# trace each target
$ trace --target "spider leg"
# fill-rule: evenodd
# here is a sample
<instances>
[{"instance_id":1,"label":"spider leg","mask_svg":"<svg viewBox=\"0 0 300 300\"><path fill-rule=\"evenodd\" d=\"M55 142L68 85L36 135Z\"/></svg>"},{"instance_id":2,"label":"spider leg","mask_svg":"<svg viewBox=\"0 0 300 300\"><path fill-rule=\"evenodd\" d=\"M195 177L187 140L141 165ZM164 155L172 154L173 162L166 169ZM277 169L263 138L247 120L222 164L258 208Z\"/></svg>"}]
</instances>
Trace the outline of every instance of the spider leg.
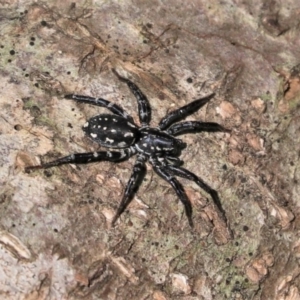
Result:
<instances>
[{"instance_id":1,"label":"spider leg","mask_svg":"<svg viewBox=\"0 0 300 300\"><path fill-rule=\"evenodd\" d=\"M185 122L177 123L170 126L166 131L169 134L174 136L186 133L192 133L205 131L203 132L230 132L230 130L225 128L219 124L218 123L210 122L191 121L187 121Z\"/></svg>"},{"instance_id":2,"label":"spider leg","mask_svg":"<svg viewBox=\"0 0 300 300\"><path fill-rule=\"evenodd\" d=\"M213 93L209 95L200 99L194 101L180 108L169 113L161 120L159 124L159 129L164 130L169 127L173 123L183 119L189 115L195 112L203 106L215 96L215 94Z\"/></svg>"},{"instance_id":3,"label":"spider leg","mask_svg":"<svg viewBox=\"0 0 300 300\"><path fill-rule=\"evenodd\" d=\"M136 98L138 103L138 108L140 123L141 121L142 126L148 126L150 122L151 118L151 108L149 102L147 98L142 92L139 88L138 86L128 79L121 76L113 69L112 68L113 73L118 77L118 79L126 83L133 94Z\"/></svg>"},{"instance_id":4,"label":"spider leg","mask_svg":"<svg viewBox=\"0 0 300 300\"><path fill-rule=\"evenodd\" d=\"M224 221L227 223L227 219L223 208L217 192L209 186L201 179L197 176L191 172L181 167L176 166L172 165L166 165L165 168L167 171L175 176L177 176L188 179L194 182L211 196L215 204L219 210Z\"/></svg>"},{"instance_id":5,"label":"spider leg","mask_svg":"<svg viewBox=\"0 0 300 300\"><path fill-rule=\"evenodd\" d=\"M181 183L175 178L167 171L164 164L164 166L160 165L158 161L154 159L150 159L150 163L152 164L154 170L157 174L171 185L175 191L178 197L184 206L186 215L188 219L189 224L193 229L192 212L192 207L190 201L187 196Z\"/></svg>"},{"instance_id":6,"label":"spider leg","mask_svg":"<svg viewBox=\"0 0 300 300\"><path fill-rule=\"evenodd\" d=\"M94 105L106 108L116 115L121 116L125 118L134 124L133 118L122 108L116 104L112 103L107 100L100 98L95 98L87 96L71 94L67 95L65 95L64 98L74 100L82 103Z\"/></svg>"},{"instance_id":7,"label":"spider leg","mask_svg":"<svg viewBox=\"0 0 300 300\"><path fill-rule=\"evenodd\" d=\"M103 161L119 162L127 159L137 152L133 148L127 148L119 152L117 151L103 151L84 153L79 153L66 156L47 163L42 163L41 165L33 166L29 166L25 168L25 172L30 172L31 170L51 168L51 167L58 166L64 164L84 164L92 162Z\"/></svg>"},{"instance_id":8,"label":"spider leg","mask_svg":"<svg viewBox=\"0 0 300 300\"><path fill-rule=\"evenodd\" d=\"M145 164L146 158L145 156L141 155L139 155L134 165L133 170L133 171L125 189L125 191L116 213L112 221L112 225L115 225L114 224L119 217L124 211L131 201L141 182L145 174L146 170Z\"/></svg>"},{"instance_id":9,"label":"spider leg","mask_svg":"<svg viewBox=\"0 0 300 300\"><path fill-rule=\"evenodd\" d=\"M168 156L170 155L166 156L164 160L165 160L170 163L174 165L180 166L181 165L184 163L182 160L177 157L173 156Z\"/></svg>"}]
</instances>

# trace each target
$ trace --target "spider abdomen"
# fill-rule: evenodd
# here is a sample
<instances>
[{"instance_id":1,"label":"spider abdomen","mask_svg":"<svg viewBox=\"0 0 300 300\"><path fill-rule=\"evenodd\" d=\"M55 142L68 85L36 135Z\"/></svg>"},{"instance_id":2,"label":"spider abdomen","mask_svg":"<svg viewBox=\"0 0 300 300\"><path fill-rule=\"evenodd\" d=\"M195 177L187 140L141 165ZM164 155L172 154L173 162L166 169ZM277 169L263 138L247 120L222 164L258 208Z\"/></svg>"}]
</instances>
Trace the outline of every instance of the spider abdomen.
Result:
<instances>
[{"instance_id":1,"label":"spider abdomen","mask_svg":"<svg viewBox=\"0 0 300 300\"><path fill-rule=\"evenodd\" d=\"M124 118L120 116L113 115L107 114L102 114L91 118L83 125L83 131L93 140L101 145L105 147L114 148L124 148L129 147L134 144L139 135L139 130L135 125Z\"/></svg>"}]
</instances>

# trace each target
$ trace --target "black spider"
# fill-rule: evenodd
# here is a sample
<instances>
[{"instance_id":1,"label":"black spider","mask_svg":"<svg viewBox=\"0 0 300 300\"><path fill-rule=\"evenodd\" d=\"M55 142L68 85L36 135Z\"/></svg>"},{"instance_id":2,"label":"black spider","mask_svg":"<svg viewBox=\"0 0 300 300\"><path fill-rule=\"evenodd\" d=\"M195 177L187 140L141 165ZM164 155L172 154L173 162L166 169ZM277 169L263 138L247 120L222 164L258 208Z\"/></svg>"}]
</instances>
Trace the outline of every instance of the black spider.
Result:
<instances>
[{"instance_id":1,"label":"black spider","mask_svg":"<svg viewBox=\"0 0 300 300\"><path fill-rule=\"evenodd\" d=\"M184 206L190 226L193 227L192 216L192 206L180 182L175 178L176 176L188 179L193 181L201 188L210 194L216 205L220 211L225 222L226 218L217 193L201 179L191 172L181 167L182 162L179 158L181 151L187 146L183 141L174 137L186 133L192 133L204 131L209 132L227 132L228 130L216 123L211 122L191 121L176 123L199 109L215 96L211 94L203 98L194 101L182 107L167 114L160 122L157 128L153 128L149 126L151 118L151 110L150 105L146 97L134 83L127 79L122 77L113 70L113 71L119 79L127 84L131 91L137 99L139 116L141 127L137 126L134 122L133 118L129 115L119 106L101 98L95 98L84 96L71 94L65 96L65 98L106 108L114 114L101 114L91 118L83 125L83 130L92 140L105 147L110 148L120 149L120 151L99 151L87 153L78 153L63 157L53 161L36 166L29 166L25 168L27 172L34 169L43 169L64 164L76 163L75 164L103 161L121 162L136 154L137 158L130 178L125 189L125 192L117 211L112 221L112 225L124 211L132 199L146 171L145 163L148 159L155 172L165 180L170 183Z\"/></svg>"}]
</instances>

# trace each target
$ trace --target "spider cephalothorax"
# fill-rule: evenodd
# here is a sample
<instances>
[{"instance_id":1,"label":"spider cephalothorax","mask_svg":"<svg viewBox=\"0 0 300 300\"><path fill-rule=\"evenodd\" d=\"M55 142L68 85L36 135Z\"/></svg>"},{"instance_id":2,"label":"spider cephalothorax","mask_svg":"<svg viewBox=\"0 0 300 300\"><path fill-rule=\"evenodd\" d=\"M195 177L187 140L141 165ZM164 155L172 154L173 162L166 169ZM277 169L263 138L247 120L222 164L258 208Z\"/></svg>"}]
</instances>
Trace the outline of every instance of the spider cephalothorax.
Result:
<instances>
[{"instance_id":1,"label":"spider cephalothorax","mask_svg":"<svg viewBox=\"0 0 300 300\"><path fill-rule=\"evenodd\" d=\"M104 147L116 149L120 151L99 151L87 153L78 153L63 157L53 161L36 166L30 166L26 168L27 172L34 169L42 169L69 163L80 164L101 161L119 162L123 161L136 154L137 158L130 178L125 189L124 195L112 221L113 225L117 219L122 213L132 199L146 171L145 162L149 161L156 173L165 180L170 183L179 198L184 205L186 214L191 227L193 226L192 217L192 206L181 184L175 177L182 177L193 181L202 189L209 193L226 221L226 218L219 199L217 192L206 184L203 180L191 172L181 167L182 162L179 158L181 151L186 145L183 141L174 137L186 133L192 133L204 131L210 132L229 131L217 123L210 122L192 121L187 121L176 123L191 114L195 112L213 98L214 93L202 98L194 101L182 107L167 114L160 122L157 128L153 128L149 126L151 118L151 110L150 105L146 97L134 83L127 79L120 76L117 72L113 70L117 77L122 81L126 83L136 98L138 103L138 110L141 127L137 126L134 122L132 117L129 115L119 106L101 98L94 98L85 96L70 94L64 98L107 108L114 114L101 114L91 118L83 125L84 132L93 140Z\"/></svg>"}]
</instances>

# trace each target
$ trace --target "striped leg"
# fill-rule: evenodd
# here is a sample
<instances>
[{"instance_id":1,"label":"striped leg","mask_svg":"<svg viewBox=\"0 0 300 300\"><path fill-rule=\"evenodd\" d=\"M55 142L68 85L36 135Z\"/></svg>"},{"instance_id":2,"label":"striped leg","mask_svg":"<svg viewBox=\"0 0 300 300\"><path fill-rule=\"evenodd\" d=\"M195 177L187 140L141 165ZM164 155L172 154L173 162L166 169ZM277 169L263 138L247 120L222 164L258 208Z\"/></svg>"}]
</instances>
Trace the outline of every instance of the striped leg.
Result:
<instances>
[{"instance_id":1,"label":"striped leg","mask_svg":"<svg viewBox=\"0 0 300 300\"><path fill-rule=\"evenodd\" d=\"M174 136L186 133L207 132L230 132L230 130L225 128L217 123L211 122L190 121L186 121L186 122L177 123L170 126L166 131L169 134Z\"/></svg>"},{"instance_id":2,"label":"striped leg","mask_svg":"<svg viewBox=\"0 0 300 300\"><path fill-rule=\"evenodd\" d=\"M166 169L165 165L161 165L158 161L154 159L150 159L150 163L151 163L155 172L172 186L176 193L178 197L184 206L186 215L188 219L189 224L193 229L192 212L192 207L190 201L187 196L181 183Z\"/></svg>"},{"instance_id":3,"label":"striped leg","mask_svg":"<svg viewBox=\"0 0 300 300\"><path fill-rule=\"evenodd\" d=\"M159 129L164 130L169 127L173 123L181 120L200 109L203 106L216 95L214 93L202 98L194 101L178 109L173 111L168 114L161 120L159 124Z\"/></svg>"},{"instance_id":4,"label":"striped leg","mask_svg":"<svg viewBox=\"0 0 300 300\"><path fill-rule=\"evenodd\" d=\"M123 109L119 106L104 99L100 98L95 98L87 96L71 94L67 95L65 95L64 98L74 100L78 102L94 105L106 108L116 115L121 116L125 118L134 124L133 118Z\"/></svg>"},{"instance_id":5,"label":"striped leg","mask_svg":"<svg viewBox=\"0 0 300 300\"><path fill-rule=\"evenodd\" d=\"M112 221L112 225L115 225L114 224L119 217L124 211L131 201L140 184L141 183L146 171L145 163L146 159L144 155L139 155L136 161L134 166L133 171L125 189L124 195L120 203L116 213Z\"/></svg>"},{"instance_id":6,"label":"striped leg","mask_svg":"<svg viewBox=\"0 0 300 300\"><path fill-rule=\"evenodd\" d=\"M137 100L138 104L139 118L142 125L142 126L146 126L150 124L151 118L151 108L149 102L147 98L142 92L137 85L133 83L133 82L126 78L121 77L113 68L112 70L114 73L118 78L120 80L126 83L131 91L133 93Z\"/></svg>"},{"instance_id":7,"label":"striped leg","mask_svg":"<svg viewBox=\"0 0 300 300\"><path fill-rule=\"evenodd\" d=\"M79 153L66 156L47 163L42 163L41 165L33 166L29 166L25 168L26 173L31 171L31 170L51 168L51 167L58 166L64 164L84 164L88 163L101 161L120 162L127 159L131 156L137 152L132 148L128 148L120 151L121 152L115 151L103 151L84 153Z\"/></svg>"},{"instance_id":8,"label":"striped leg","mask_svg":"<svg viewBox=\"0 0 300 300\"><path fill-rule=\"evenodd\" d=\"M176 166L172 165L166 165L165 168L168 172L175 176L177 176L188 179L194 182L211 196L215 204L218 208L224 221L227 222L227 218L226 217L225 212L221 204L221 202L217 192L209 186L201 179L197 176L191 172L181 167Z\"/></svg>"}]
</instances>

